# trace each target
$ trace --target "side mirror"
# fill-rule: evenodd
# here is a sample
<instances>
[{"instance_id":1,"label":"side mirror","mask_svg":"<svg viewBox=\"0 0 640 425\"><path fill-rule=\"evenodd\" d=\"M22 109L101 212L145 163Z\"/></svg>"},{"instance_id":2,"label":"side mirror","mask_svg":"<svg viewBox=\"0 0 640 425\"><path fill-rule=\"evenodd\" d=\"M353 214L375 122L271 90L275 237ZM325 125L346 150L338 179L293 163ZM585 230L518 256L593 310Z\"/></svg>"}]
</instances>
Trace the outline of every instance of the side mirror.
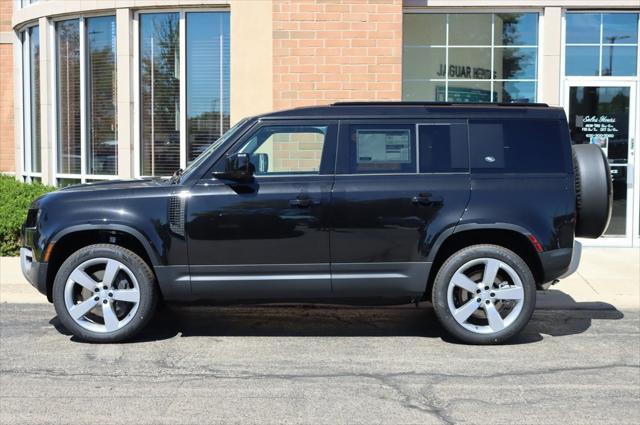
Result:
<instances>
[{"instance_id":1,"label":"side mirror","mask_svg":"<svg viewBox=\"0 0 640 425\"><path fill-rule=\"evenodd\" d=\"M231 155L226 158L225 171L216 175L219 177L235 180L248 180L254 175L254 168L250 160L250 155L246 153L236 153Z\"/></svg>"}]
</instances>

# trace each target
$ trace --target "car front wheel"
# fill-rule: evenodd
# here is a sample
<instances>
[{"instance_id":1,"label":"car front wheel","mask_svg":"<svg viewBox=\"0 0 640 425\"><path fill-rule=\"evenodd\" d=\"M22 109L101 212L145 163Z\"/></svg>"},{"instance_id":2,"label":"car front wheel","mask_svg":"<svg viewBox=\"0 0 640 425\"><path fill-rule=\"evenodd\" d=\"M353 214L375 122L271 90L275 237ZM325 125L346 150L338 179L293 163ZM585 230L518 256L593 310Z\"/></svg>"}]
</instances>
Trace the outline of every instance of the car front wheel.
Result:
<instances>
[{"instance_id":1,"label":"car front wheel","mask_svg":"<svg viewBox=\"0 0 640 425\"><path fill-rule=\"evenodd\" d=\"M458 251L446 260L435 278L432 295L433 304L436 315L443 326L454 336L464 342L474 344L495 344L504 342L519 333L527 324L534 310L536 290L534 278L527 264L515 253L503 247L494 245L475 245Z\"/></svg>"},{"instance_id":2,"label":"car front wheel","mask_svg":"<svg viewBox=\"0 0 640 425\"><path fill-rule=\"evenodd\" d=\"M118 342L131 338L144 327L152 316L157 302L157 291L153 272L145 261L133 252L119 246L107 244L98 244L82 248L70 256L59 269L54 282L53 291L53 302L59 319L65 328L80 339L91 342Z\"/></svg>"}]
</instances>

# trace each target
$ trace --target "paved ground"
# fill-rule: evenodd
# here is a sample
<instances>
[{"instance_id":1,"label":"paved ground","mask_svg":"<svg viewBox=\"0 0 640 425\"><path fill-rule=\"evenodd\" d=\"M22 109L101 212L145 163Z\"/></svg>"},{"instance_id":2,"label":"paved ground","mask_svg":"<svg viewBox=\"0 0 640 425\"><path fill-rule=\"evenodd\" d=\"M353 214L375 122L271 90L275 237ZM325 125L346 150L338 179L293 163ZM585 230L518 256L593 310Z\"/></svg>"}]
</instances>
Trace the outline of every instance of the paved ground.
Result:
<instances>
[{"instance_id":1,"label":"paved ground","mask_svg":"<svg viewBox=\"0 0 640 425\"><path fill-rule=\"evenodd\" d=\"M219 423L460 423L551 424L640 423L640 249L607 249L587 248L578 272L547 292L538 292L537 312L523 334L510 345L494 347L463 346L450 340L438 325L430 305L381 309L282 307L217 308L207 307L171 308L163 310L150 327L136 342L117 345L94 345L77 342L60 328L53 307L22 279L16 258L0 258L0 424L63 423L186 424Z\"/></svg>"},{"instance_id":2,"label":"paved ground","mask_svg":"<svg viewBox=\"0 0 640 425\"><path fill-rule=\"evenodd\" d=\"M0 423L198 423L420 423L509 423L551 424L640 423L640 312L619 310L603 304L589 306L588 310L538 310L522 336L510 345L494 347L463 346L446 339L430 308L345 309L298 307L224 308L198 307L166 309L137 342L118 345L81 344L59 330L53 307L41 304L1 304L0 309Z\"/></svg>"}]
</instances>

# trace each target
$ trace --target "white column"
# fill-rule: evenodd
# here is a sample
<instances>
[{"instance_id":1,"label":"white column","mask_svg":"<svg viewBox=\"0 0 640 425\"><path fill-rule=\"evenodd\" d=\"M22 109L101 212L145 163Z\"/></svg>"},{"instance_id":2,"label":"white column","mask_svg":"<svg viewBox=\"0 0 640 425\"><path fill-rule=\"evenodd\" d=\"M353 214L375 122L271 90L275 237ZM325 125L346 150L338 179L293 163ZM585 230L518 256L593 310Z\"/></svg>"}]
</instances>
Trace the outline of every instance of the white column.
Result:
<instances>
[{"instance_id":1,"label":"white column","mask_svg":"<svg viewBox=\"0 0 640 425\"><path fill-rule=\"evenodd\" d=\"M562 31L562 8L558 7L545 7L544 13L543 25L541 29L543 46L541 54L542 64L542 71L539 77L539 82L542 86L542 97L538 100L550 105L559 106L561 102L561 71Z\"/></svg>"},{"instance_id":2,"label":"white column","mask_svg":"<svg viewBox=\"0 0 640 425\"><path fill-rule=\"evenodd\" d=\"M132 178L134 174L133 153L134 146L133 121L133 84L132 79L136 70L132 72L133 56L133 38L131 16L131 9L116 9L116 21L117 79L117 100L118 152L118 177L123 178Z\"/></svg>"},{"instance_id":3,"label":"white column","mask_svg":"<svg viewBox=\"0 0 640 425\"><path fill-rule=\"evenodd\" d=\"M40 130L41 136L41 155L42 183L51 185L55 185L54 154L54 137L53 130L56 128L54 124L56 119L54 115L54 108L55 96L53 96L54 83L56 76L52 64L52 59L55 54L55 45L47 18L42 16L39 20L40 48L40 106L41 126Z\"/></svg>"}]
</instances>

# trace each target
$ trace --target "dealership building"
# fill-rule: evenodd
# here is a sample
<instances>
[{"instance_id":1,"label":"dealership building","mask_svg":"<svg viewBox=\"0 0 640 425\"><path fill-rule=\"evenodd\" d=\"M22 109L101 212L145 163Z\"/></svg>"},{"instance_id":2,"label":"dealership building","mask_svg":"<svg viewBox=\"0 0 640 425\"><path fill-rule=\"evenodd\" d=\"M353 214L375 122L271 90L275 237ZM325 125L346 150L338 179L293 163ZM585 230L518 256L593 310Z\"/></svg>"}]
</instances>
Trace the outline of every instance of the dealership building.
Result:
<instances>
[{"instance_id":1,"label":"dealership building","mask_svg":"<svg viewBox=\"0 0 640 425\"><path fill-rule=\"evenodd\" d=\"M0 172L15 174L19 179L61 186L80 182L167 175L191 162L204 148L242 118L271 110L344 101L541 102L565 108L573 141L599 144L608 156L614 179L613 219L605 237L594 243L612 246L640 246L640 160L633 150L640 137L639 0L486 0L0 0Z\"/></svg>"}]
</instances>

